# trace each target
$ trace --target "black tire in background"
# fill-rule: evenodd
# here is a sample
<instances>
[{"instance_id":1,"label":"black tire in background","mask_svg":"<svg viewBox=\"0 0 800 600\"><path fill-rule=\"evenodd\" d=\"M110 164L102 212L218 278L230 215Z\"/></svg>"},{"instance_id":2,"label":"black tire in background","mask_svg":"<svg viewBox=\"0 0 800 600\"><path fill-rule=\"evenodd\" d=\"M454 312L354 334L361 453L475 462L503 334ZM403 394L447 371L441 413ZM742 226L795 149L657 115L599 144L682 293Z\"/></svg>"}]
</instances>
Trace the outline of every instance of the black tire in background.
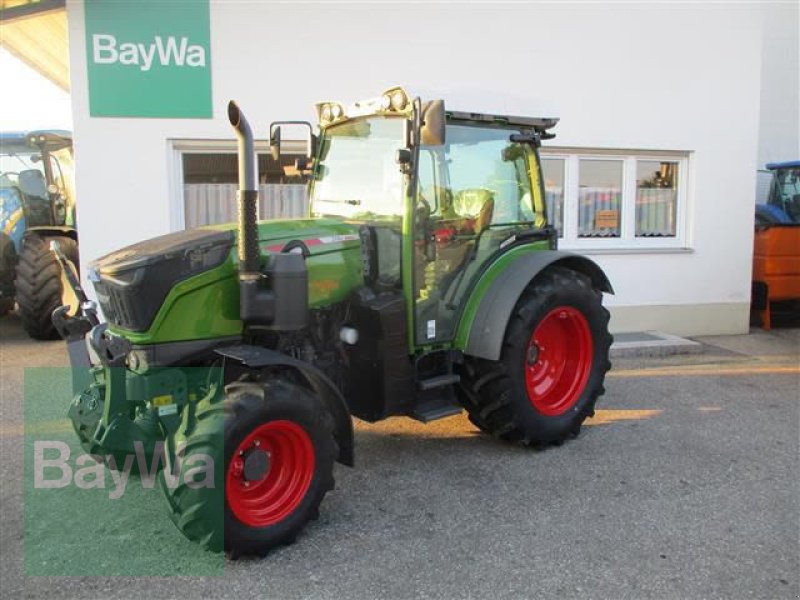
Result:
<instances>
[{"instance_id":1,"label":"black tire in background","mask_svg":"<svg viewBox=\"0 0 800 600\"><path fill-rule=\"evenodd\" d=\"M14 299L9 297L0 297L0 317L4 316L10 312L14 307Z\"/></svg>"},{"instance_id":2,"label":"black tire in background","mask_svg":"<svg viewBox=\"0 0 800 600\"><path fill-rule=\"evenodd\" d=\"M169 488L162 471L160 481L170 507L172 520L185 536L212 551L226 550L233 558L243 555L265 555L271 548L292 542L309 521L318 517L320 505L326 493L334 487L333 464L338 451L333 434L333 421L323 405L304 387L279 379L271 379L264 382L240 382L227 385L223 402L197 406L194 429L175 439L180 460L191 465L191 456L200 453L211 456L214 462L214 488L192 487L180 477L177 487ZM293 448L292 443L281 443L299 431L313 457L307 468L307 480L303 486L289 486L270 495L266 489L265 504L273 503L278 509L274 521L258 513L263 507L253 503L253 497L244 499L250 503L250 515L237 512L233 495L240 493L231 487L242 485L244 478L240 472L237 481L235 462L255 446L243 450L256 431L264 431L262 448L270 449L268 462L261 465L260 479L253 478L255 501L259 498L256 486L271 484L270 469L279 469L283 460L288 472L302 471L302 462L292 462L296 457L282 455ZM294 492L297 502L281 504L281 500ZM277 436L275 446L269 442L270 427ZM261 517L263 525L246 522L248 516L257 521ZM287 478L277 479L284 485Z\"/></svg>"},{"instance_id":3,"label":"black tire in background","mask_svg":"<svg viewBox=\"0 0 800 600\"><path fill-rule=\"evenodd\" d=\"M14 287L15 271L17 260L15 248L11 238L5 234L0 232L0 318L12 310L14 306Z\"/></svg>"},{"instance_id":4,"label":"black tire in background","mask_svg":"<svg viewBox=\"0 0 800 600\"><path fill-rule=\"evenodd\" d=\"M64 284L63 272L49 246L51 240L56 240L67 259L78 269L78 245L74 240L66 236L46 237L35 234L29 234L24 239L16 269L16 300L24 329L33 339L44 340L58 339L58 334L51 320L52 311L63 304L74 302L68 298L69 291Z\"/></svg>"},{"instance_id":5,"label":"black tire in background","mask_svg":"<svg viewBox=\"0 0 800 600\"><path fill-rule=\"evenodd\" d=\"M500 361L468 358L463 366L459 397L471 420L479 429L497 438L536 447L559 443L578 434L585 419L593 415L597 398L604 393L604 377L611 365L608 357L612 338L608 331L609 312L602 306L602 292L593 288L588 277L574 271L559 267L551 267L536 277L521 295L508 324Z\"/></svg>"}]
</instances>

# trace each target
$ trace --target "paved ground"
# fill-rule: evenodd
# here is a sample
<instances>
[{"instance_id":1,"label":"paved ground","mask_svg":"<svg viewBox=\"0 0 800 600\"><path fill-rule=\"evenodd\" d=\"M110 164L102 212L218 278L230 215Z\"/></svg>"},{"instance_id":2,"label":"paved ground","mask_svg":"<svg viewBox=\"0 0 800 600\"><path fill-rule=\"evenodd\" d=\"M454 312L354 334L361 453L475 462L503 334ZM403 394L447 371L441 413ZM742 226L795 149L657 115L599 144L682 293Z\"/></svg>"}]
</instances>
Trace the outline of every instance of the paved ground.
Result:
<instances>
[{"instance_id":1,"label":"paved ground","mask_svg":"<svg viewBox=\"0 0 800 600\"><path fill-rule=\"evenodd\" d=\"M70 487L68 494L85 494L65 512L61 500L43 504L39 495L28 500L23 524L23 485L31 486L23 474L23 367L65 365L62 344L26 341L14 316L0 320L1 474L0 588L4 597L164 598L169 597L371 598L546 597L646 598L797 598L800 593L798 458L800 371L800 328L705 339L706 353L692 356L617 360L600 411L578 440L540 453L502 445L478 434L463 416L424 425L398 418L376 426L357 424L357 469L337 468L337 488L324 502L322 516L297 541L262 560L224 561L185 542L167 519L158 491L136 489L117 502ZM34 409L61 413L66 390L56 389ZM123 575L114 577L44 577L45 573ZM162 574L168 577L132 577L125 574ZM208 577L177 576L208 572Z\"/></svg>"}]
</instances>

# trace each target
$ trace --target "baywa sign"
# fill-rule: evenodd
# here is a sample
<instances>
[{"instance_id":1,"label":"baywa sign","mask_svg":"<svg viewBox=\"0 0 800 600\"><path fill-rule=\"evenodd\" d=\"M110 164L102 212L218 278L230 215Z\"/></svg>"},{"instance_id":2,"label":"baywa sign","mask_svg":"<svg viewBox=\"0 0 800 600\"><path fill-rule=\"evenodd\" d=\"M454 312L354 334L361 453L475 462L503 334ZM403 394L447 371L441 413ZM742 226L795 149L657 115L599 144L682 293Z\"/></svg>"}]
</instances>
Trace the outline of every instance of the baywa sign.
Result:
<instances>
[{"instance_id":1,"label":"baywa sign","mask_svg":"<svg viewBox=\"0 0 800 600\"><path fill-rule=\"evenodd\" d=\"M189 43L189 38L185 37L178 38L171 36L164 38L155 35L153 42L148 44L127 42L118 44L116 36L105 34L94 34L92 41L92 59L95 64L116 64L137 66L142 71L150 71L155 59L159 65L165 67L173 66L206 67L206 52L204 46Z\"/></svg>"},{"instance_id":2,"label":"baywa sign","mask_svg":"<svg viewBox=\"0 0 800 600\"><path fill-rule=\"evenodd\" d=\"M153 117L212 118L209 0L185 0L181 2L162 2L158 0L139 0L135 2L108 2L104 0L85 0L87 70L88 74L90 115L94 117Z\"/></svg>"}]
</instances>

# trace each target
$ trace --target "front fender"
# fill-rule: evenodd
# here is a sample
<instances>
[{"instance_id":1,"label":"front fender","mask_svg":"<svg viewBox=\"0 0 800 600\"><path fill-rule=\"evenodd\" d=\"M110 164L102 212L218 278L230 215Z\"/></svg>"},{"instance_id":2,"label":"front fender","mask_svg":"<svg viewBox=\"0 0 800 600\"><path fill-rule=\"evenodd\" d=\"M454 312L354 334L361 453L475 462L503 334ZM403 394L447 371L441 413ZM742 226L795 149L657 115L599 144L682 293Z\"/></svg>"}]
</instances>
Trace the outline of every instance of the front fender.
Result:
<instances>
[{"instance_id":1,"label":"front fender","mask_svg":"<svg viewBox=\"0 0 800 600\"><path fill-rule=\"evenodd\" d=\"M215 352L226 358L234 360L250 368L256 369L271 366L284 366L292 369L300 374L323 401L334 419L334 435L339 448L338 462L350 466L354 466L354 439L352 421L347 405L340 391L326 375L313 365L270 349L248 345L236 345L216 349Z\"/></svg>"},{"instance_id":2,"label":"front fender","mask_svg":"<svg viewBox=\"0 0 800 600\"><path fill-rule=\"evenodd\" d=\"M25 229L25 235L34 234L44 237L61 236L70 238L77 242L78 238L77 231L74 227L66 225L61 226L57 225L45 225L43 226L36 226Z\"/></svg>"},{"instance_id":3,"label":"front fender","mask_svg":"<svg viewBox=\"0 0 800 600\"><path fill-rule=\"evenodd\" d=\"M470 299L471 310L464 313L473 317L461 325L459 338L462 342L462 351L467 355L492 360L499 360L507 326L513 310L521 294L537 275L550 266L560 266L582 273L590 278L594 288L613 294L613 289L606 275L598 265L589 259L572 253L561 251L542 250L523 254L502 269L499 273L492 273L494 265L488 269L484 276L493 277L492 281L479 298ZM478 285L475 289L479 290L482 286Z\"/></svg>"}]
</instances>

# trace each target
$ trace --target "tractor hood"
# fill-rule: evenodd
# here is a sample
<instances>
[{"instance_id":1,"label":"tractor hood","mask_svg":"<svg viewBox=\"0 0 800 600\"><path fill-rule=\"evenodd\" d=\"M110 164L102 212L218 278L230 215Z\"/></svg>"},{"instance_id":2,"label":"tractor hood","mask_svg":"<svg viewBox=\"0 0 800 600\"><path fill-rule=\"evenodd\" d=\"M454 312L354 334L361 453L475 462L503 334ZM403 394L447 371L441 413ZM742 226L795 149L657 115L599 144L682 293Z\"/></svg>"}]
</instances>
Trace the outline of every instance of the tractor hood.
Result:
<instances>
[{"instance_id":1,"label":"tractor hood","mask_svg":"<svg viewBox=\"0 0 800 600\"><path fill-rule=\"evenodd\" d=\"M237 258L235 248L237 231L234 223L167 234L123 248L98 259L91 264L88 275L94 286L102 310L112 327L143 333L149 328L170 291L180 282L218 267L230 259L235 269ZM308 257L311 270L311 298L322 300L322 282L316 281L314 265L326 255L357 249L360 244L357 225L329 219L305 219L301 220L269 221L258 223L258 244L261 257L265 259L268 254L298 248ZM327 281L327 289L338 287ZM344 283L338 277L338 284Z\"/></svg>"},{"instance_id":2,"label":"tractor hood","mask_svg":"<svg viewBox=\"0 0 800 600\"><path fill-rule=\"evenodd\" d=\"M329 219L302 219L304 220L271 221L259 223L258 230L259 247L263 256L268 252L279 252L297 247L301 248L306 256L312 256L340 251L359 245L358 226Z\"/></svg>"},{"instance_id":3,"label":"tractor hood","mask_svg":"<svg viewBox=\"0 0 800 600\"><path fill-rule=\"evenodd\" d=\"M150 325L170 290L179 282L219 266L228 258L235 243L235 237L232 231L217 231L206 229L194 229L161 236L120 249L96 260L89 266L88 277L92 282L104 315L112 326L135 331L145 331Z\"/></svg>"}]
</instances>

